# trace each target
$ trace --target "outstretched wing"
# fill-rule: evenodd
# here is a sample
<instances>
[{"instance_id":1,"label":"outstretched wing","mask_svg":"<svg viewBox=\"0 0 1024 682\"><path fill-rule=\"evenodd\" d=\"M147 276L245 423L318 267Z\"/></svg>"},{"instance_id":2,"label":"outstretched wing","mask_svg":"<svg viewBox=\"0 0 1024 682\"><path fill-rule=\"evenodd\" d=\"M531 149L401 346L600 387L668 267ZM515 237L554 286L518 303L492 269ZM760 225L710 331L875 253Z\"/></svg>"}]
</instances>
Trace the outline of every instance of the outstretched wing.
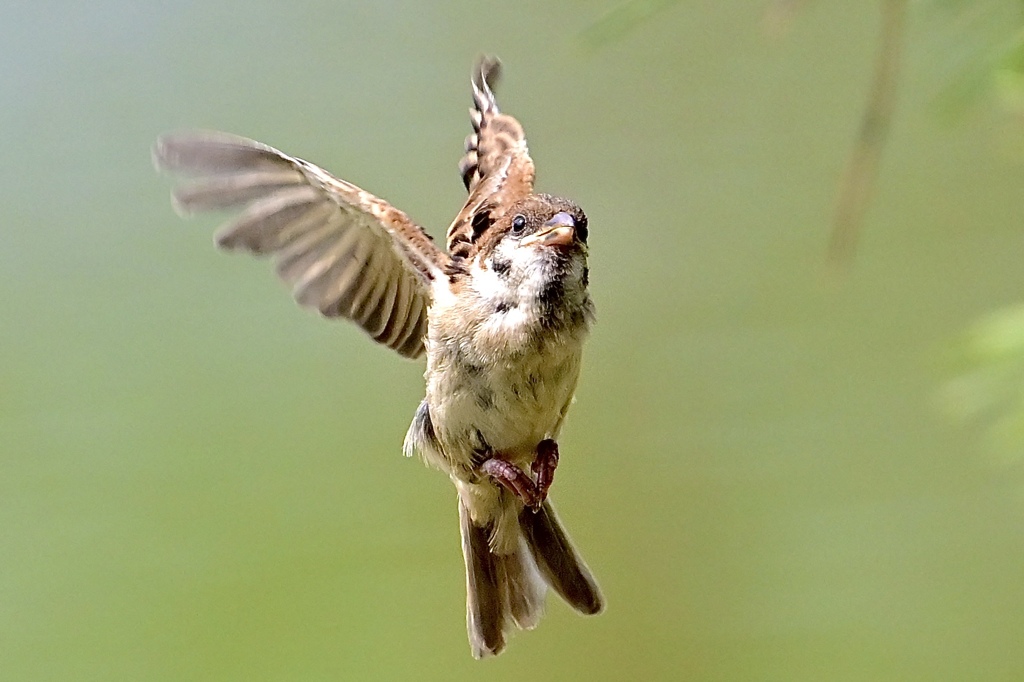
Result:
<instances>
[{"instance_id":1,"label":"outstretched wing","mask_svg":"<svg viewBox=\"0 0 1024 682\"><path fill-rule=\"evenodd\" d=\"M485 56L476 65L472 77L474 107L469 110L475 132L466 138L466 152L458 166L469 194L466 204L447 231L447 247L453 257L469 257L476 251L475 240L491 222L498 218L503 210L519 199L532 193L535 174L534 164L530 157L523 128L515 118L499 111L492 89L500 75L500 63L496 58Z\"/></svg>"},{"instance_id":2,"label":"outstretched wing","mask_svg":"<svg viewBox=\"0 0 1024 682\"><path fill-rule=\"evenodd\" d=\"M440 276L449 258L433 243L428 235L402 212L381 199L349 183L336 178L319 167L252 140L217 132L194 131L165 134L158 139L152 152L156 167L195 178L173 190L174 207L182 214L211 210L244 208L241 216L219 229L214 240L221 248L247 251L258 256L274 256L279 276L293 287L294 299L303 306L316 308L326 317L347 317L362 327L372 338L409 358L423 354L431 280Z\"/></svg>"}]
</instances>

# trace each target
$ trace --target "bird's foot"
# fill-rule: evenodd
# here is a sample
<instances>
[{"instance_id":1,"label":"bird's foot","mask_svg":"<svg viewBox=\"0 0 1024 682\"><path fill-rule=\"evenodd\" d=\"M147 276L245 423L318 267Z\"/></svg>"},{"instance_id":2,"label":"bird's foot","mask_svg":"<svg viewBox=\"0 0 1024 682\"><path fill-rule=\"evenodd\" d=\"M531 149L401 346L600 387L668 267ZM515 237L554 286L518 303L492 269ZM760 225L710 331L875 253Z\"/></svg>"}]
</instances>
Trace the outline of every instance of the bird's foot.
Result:
<instances>
[{"instance_id":1,"label":"bird's foot","mask_svg":"<svg viewBox=\"0 0 1024 682\"><path fill-rule=\"evenodd\" d=\"M538 509L543 499L540 490L528 474L514 464L495 457L483 461L479 469L522 500L525 505L534 509Z\"/></svg>"},{"instance_id":2,"label":"bird's foot","mask_svg":"<svg viewBox=\"0 0 1024 682\"><path fill-rule=\"evenodd\" d=\"M554 475L559 459L559 451L557 443L552 439L545 439L537 445L537 455L531 466L534 474L539 495L538 505L544 501L553 482Z\"/></svg>"}]
</instances>

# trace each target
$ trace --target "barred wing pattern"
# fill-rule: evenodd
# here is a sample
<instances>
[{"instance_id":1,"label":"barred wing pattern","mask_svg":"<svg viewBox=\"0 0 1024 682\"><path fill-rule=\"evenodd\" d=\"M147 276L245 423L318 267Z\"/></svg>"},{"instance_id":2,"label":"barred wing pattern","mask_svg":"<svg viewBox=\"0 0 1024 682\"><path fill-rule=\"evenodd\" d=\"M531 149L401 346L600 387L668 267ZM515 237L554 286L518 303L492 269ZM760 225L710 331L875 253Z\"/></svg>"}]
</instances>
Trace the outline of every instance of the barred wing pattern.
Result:
<instances>
[{"instance_id":1,"label":"barred wing pattern","mask_svg":"<svg viewBox=\"0 0 1024 682\"><path fill-rule=\"evenodd\" d=\"M375 340L412 359L423 354L431 282L442 274L449 259L421 228L400 211L383 200L309 163L252 140L218 132L193 131L164 134L152 150L156 168L194 178L173 190L174 207L184 215L204 211L243 208L241 215L218 230L215 239L219 247L275 258L278 276L293 287L293 296L299 304L317 309L326 317L344 317L357 323Z\"/></svg>"},{"instance_id":2,"label":"barred wing pattern","mask_svg":"<svg viewBox=\"0 0 1024 682\"><path fill-rule=\"evenodd\" d=\"M447 247L453 257L471 258L477 249L476 240L485 229L500 216L501 212L518 200L532 193L535 176L535 166L529 154L524 129L514 117L499 111L492 88L500 77L500 63L495 57L483 56L478 62L471 77L474 107L469 110L474 132L466 138L465 147L466 151L459 164L459 170L469 194L466 204L447 231Z\"/></svg>"}]
</instances>

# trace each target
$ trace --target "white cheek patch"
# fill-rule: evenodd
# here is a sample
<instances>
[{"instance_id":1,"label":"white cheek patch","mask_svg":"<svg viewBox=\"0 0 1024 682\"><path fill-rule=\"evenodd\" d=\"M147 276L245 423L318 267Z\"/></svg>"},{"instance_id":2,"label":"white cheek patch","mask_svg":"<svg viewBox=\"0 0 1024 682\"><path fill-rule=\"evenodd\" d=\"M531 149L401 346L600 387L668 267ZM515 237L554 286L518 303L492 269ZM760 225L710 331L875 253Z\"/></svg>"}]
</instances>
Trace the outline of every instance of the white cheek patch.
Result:
<instances>
[{"instance_id":1,"label":"white cheek patch","mask_svg":"<svg viewBox=\"0 0 1024 682\"><path fill-rule=\"evenodd\" d=\"M482 300L495 304L504 303L515 305L521 300L520 288L526 271L534 260L534 254L529 253L530 249L517 248L515 244L503 241L497 245L494 253L482 266L474 264L472 280L474 288ZM496 262L505 268L495 267Z\"/></svg>"},{"instance_id":2,"label":"white cheek patch","mask_svg":"<svg viewBox=\"0 0 1024 682\"><path fill-rule=\"evenodd\" d=\"M487 269L474 265L470 281L474 290L482 300L495 305L502 302L513 303L515 291L510 287L507 275L503 277L497 274L489 261Z\"/></svg>"}]
</instances>

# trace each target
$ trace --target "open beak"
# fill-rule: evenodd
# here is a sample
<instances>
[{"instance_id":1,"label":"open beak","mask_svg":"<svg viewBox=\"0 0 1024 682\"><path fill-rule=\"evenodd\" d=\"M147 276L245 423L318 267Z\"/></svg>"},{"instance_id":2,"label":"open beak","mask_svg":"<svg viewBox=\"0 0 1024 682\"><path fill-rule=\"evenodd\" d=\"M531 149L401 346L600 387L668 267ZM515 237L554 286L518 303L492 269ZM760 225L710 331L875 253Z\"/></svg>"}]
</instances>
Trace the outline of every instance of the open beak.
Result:
<instances>
[{"instance_id":1,"label":"open beak","mask_svg":"<svg viewBox=\"0 0 1024 682\"><path fill-rule=\"evenodd\" d=\"M520 245L525 246L536 243L546 246L568 246L572 244L575 236L576 227L574 218L566 212L559 212L544 224L541 230L521 240Z\"/></svg>"}]
</instances>

